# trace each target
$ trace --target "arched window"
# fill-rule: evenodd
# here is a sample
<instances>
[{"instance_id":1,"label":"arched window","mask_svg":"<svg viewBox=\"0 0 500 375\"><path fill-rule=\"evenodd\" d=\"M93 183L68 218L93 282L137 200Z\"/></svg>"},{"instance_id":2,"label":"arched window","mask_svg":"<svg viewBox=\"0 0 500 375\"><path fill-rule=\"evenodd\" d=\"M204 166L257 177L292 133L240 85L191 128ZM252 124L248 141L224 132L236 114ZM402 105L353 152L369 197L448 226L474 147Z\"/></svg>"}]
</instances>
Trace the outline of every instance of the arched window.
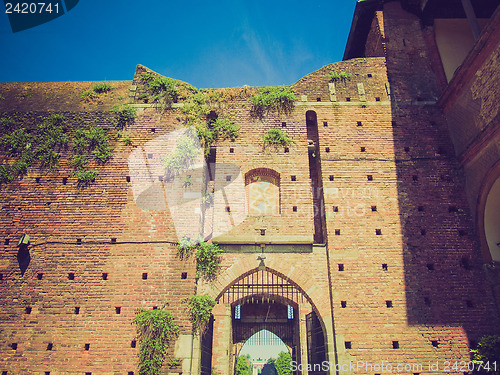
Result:
<instances>
[{"instance_id":1,"label":"arched window","mask_svg":"<svg viewBox=\"0 0 500 375\"><path fill-rule=\"evenodd\" d=\"M248 215L258 216L271 215L276 216L280 214L280 177L279 173L271 169L265 168L260 168L249 171L245 175L245 184L248 200Z\"/></svg>"}]
</instances>

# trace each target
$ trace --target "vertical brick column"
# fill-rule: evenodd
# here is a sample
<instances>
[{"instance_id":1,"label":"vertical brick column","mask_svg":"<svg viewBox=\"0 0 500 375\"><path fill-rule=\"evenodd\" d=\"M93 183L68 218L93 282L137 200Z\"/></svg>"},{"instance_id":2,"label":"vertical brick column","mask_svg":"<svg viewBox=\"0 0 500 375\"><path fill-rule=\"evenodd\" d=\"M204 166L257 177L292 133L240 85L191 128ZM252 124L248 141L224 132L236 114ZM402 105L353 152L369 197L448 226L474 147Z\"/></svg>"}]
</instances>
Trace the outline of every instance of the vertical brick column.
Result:
<instances>
[{"instance_id":1,"label":"vertical brick column","mask_svg":"<svg viewBox=\"0 0 500 375\"><path fill-rule=\"evenodd\" d=\"M232 375L232 371L230 357L232 346L232 328L231 305L228 303L220 303L215 306L213 310L214 321L213 332L212 366L219 375Z\"/></svg>"}]
</instances>

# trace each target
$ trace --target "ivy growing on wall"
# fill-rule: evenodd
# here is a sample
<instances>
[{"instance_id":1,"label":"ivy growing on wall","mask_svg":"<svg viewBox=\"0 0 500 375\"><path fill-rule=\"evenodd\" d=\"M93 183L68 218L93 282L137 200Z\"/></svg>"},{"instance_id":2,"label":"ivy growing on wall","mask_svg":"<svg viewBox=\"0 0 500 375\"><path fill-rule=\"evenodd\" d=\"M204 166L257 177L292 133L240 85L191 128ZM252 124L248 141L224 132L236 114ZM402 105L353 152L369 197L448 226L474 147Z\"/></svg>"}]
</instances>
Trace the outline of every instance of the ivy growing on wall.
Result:
<instances>
[{"instance_id":1,"label":"ivy growing on wall","mask_svg":"<svg viewBox=\"0 0 500 375\"><path fill-rule=\"evenodd\" d=\"M178 336L179 327L175 322L173 316L168 312L164 310L165 306L161 309L152 310L142 309L138 309L132 324L136 324L138 337L140 341L139 360L139 375L158 375L165 359L170 342Z\"/></svg>"},{"instance_id":2,"label":"ivy growing on wall","mask_svg":"<svg viewBox=\"0 0 500 375\"><path fill-rule=\"evenodd\" d=\"M291 138L286 135L281 129L276 128L272 128L265 131L263 139L264 139L264 143L267 144L276 146L278 145L287 146L294 142Z\"/></svg>"},{"instance_id":3,"label":"ivy growing on wall","mask_svg":"<svg viewBox=\"0 0 500 375\"><path fill-rule=\"evenodd\" d=\"M331 81L335 82L340 81L345 81L351 78L352 74L351 73L341 72L340 73L338 72L334 69L332 69L328 75Z\"/></svg>"},{"instance_id":4,"label":"ivy growing on wall","mask_svg":"<svg viewBox=\"0 0 500 375\"><path fill-rule=\"evenodd\" d=\"M35 131L30 131L23 128L13 129L16 125L14 120L11 117L3 118L0 124L3 135L0 139L0 144L10 157L16 158L12 164L4 164L0 165L0 183L8 183L18 176L26 174L28 170L32 165L37 164L44 168L52 169L58 166L60 157L59 153L68 143L69 138L65 133L62 125L65 119L63 115L54 114L42 120L44 121L36 127Z\"/></svg>"},{"instance_id":5,"label":"ivy growing on wall","mask_svg":"<svg viewBox=\"0 0 500 375\"><path fill-rule=\"evenodd\" d=\"M92 159L98 164L107 162L112 157L112 149L107 131L103 128L93 127L89 129L77 128L72 135L67 130L66 125L68 121L62 114L54 114L34 120L40 123L27 127L21 127L21 120L16 121L11 117L4 117L0 119L0 130L4 135L0 137L0 147L9 157L10 161L0 165L0 184L12 182L15 178L26 174L29 168L38 166L42 169L52 170L58 167L61 153L69 148L71 149L69 164L74 167L74 173L80 185L85 185L95 180L98 175L97 170L88 170L88 165Z\"/></svg>"},{"instance_id":6,"label":"ivy growing on wall","mask_svg":"<svg viewBox=\"0 0 500 375\"><path fill-rule=\"evenodd\" d=\"M194 252L196 259L196 277L209 281L215 279L220 269L222 249L217 244L203 242L200 237L198 241L194 241L189 239L183 238L179 243L177 252L179 257L182 259L189 258Z\"/></svg>"},{"instance_id":7,"label":"ivy growing on wall","mask_svg":"<svg viewBox=\"0 0 500 375\"><path fill-rule=\"evenodd\" d=\"M196 333L203 334L208 327L214 306L216 305L216 301L208 295L194 295L188 298L188 307L190 316L193 326L193 331Z\"/></svg>"},{"instance_id":8,"label":"ivy growing on wall","mask_svg":"<svg viewBox=\"0 0 500 375\"><path fill-rule=\"evenodd\" d=\"M253 107L251 112L255 115L261 117L268 112L273 110L280 111L287 113L292 112L296 98L292 88L285 86L278 86L276 87L267 87L261 88L258 94L250 97L250 101Z\"/></svg>"}]
</instances>

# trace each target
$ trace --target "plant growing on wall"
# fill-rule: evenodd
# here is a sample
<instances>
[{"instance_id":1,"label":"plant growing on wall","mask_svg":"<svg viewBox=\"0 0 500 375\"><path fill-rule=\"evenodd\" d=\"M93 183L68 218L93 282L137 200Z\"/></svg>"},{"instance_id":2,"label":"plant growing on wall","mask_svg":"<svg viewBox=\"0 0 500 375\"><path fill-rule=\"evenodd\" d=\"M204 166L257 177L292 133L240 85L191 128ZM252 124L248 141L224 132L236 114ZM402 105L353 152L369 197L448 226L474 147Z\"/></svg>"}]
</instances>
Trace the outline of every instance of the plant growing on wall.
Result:
<instances>
[{"instance_id":1,"label":"plant growing on wall","mask_svg":"<svg viewBox=\"0 0 500 375\"><path fill-rule=\"evenodd\" d=\"M197 241L186 238L182 238L179 242L177 253L181 259L188 258L195 252L196 262L196 277L204 279L208 281L215 279L219 271L221 263L221 259L220 254L222 253L222 249L218 245L204 242L200 236Z\"/></svg>"},{"instance_id":2,"label":"plant growing on wall","mask_svg":"<svg viewBox=\"0 0 500 375\"><path fill-rule=\"evenodd\" d=\"M127 125L132 124L136 116L136 109L125 104L120 105L122 106L116 105L111 110L115 115L115 126L119 129L123 129Z\"/></svg>"},{"instance_id":3,"label":"plant growing on wall","mask_svg":"<svg viewBox=\"0 0 500 375\"><path fill-rule=\"evenodd\" d=\"M172 103L176 103L179 97L178 81L168 77L159 76L149 73L145 73L141 75L141 80L143 81L146 88L153 96L155 100L168 107L170 107Z\"/></svg>"},{"instance_id":4,"label":"plant growing on wall","mask_svg":"<svg viewBox=\"0 0 500 375\"><path fill-rule=\"evenodd\" d=\"M494 366L495 361L498 367L498 361L500 360L500 335L487 335L482 337L481 338L476 349L471 349L472 358L472 362L476 365L476 369L473 373L482 374L490 374L495 375L500 374L500 369Z\"/></svg>"},{"instance_id":5,"label":"plant growing on wall","mask_svg":"<svg viewBox=\"0 0 500 375\"><path fill-rule=\"evenodd\" d=\"M204 242L200 242L197 246L196 255L196 273L197 277L210 281L216 278L217 275L220 268L221 260L220 255L222 251L218 245Z\"/></svg>"},{"instance_id":6,"label":"plant growing on wall","mask_svg":"<svg viewBox=\"0 0 500 375\"><path fill-rule=\"evenodd\" d=\"M174 322L174 318L169 312L165 311L165 305L163 308L154 310L138 309L132 323L137 325L137 330L140 342L139 359L139 374L144 375L157 375L159 374L171 340L177 337L179 329L178 325Z\"/></svg>"},{"instance_id":7,"label":"plant growing on wall","mask_svg":"<svg viewBox=\"0 0 500 375\"><path fill-rule=\"evenodd\" d=\"M351 78L352 74L350 73L341 72L339 73L334 69L332 69L328 75L331 81L335 82L340 81L346 81L346 80Z\"/></svg>"},{"instance_id":8,"label":"plant growing on wall","mask_svg":"<svg viewBox=\"0 0 500 375\"><path fill-rule=\"evenodd\" d=\"M287 146L294 142L291 138L286 135L281 129L277 128L272 128L265 131L263 139L264 139L264 143L267 144L276 146L280 145L285 146Z\"/></svg>"},{"instance_id":9,"label":"plant growing on wall","mask_svg":"<svg viewBox=\"0 0 500 375\"><path fill-rule=\"evenodd\" d=\"M279 86L277 87L267 87L261 88L258 94L250 97L250 101L253 107L252 110L253 114L261 117L266 113L272 110L283 111L288 114L293 109L296 98L292 88L285 86Z\"/></svg>"},{"instance_id":10,"label":"plant growing on wall","mask_svg":"<svg viewBox=\"0 0 500 375\"><path fill-rule=\"evenodd\" d=\"M16 157L16 160L11 164L3 164L0 171L0 183L5 183L10 182L16 177L27 173L28 168L37 162L42 168L54 168L58 165L60 156L59 151L67 145L68 141L68 136L66 135L62 126L64 119L62 115L54 114L42 120L44 121L37 126L34 132L29 132L22 128L14 130L15 122L10 118L6 118L2 119L1 125L3 129L9 129L12 133L4 135L0 139L0 146L12 157Z\"/></svg>"},{"instance_id":11,"label":"plant growing on wall","mask_svg":"<svg viewBox=\"0 0 500 375\"><path fill-rule=\"evenodd\" d=\"M168 176L176 176L185 171L195 162L199 149L199 142L193 130L187 129L177 142L175 150L166 157L162 159L167 175Z\"/></svg>"},{"instance_id":12,"label":"plant growing on wall","mask_svg":"<svg viewBox=\"0 0 500 375\"><path fill-rule=\"evenodd\" d=\"M203 334L207 330L208 326L212 313L213 308L216 304L216 302L213 298L208 295L195 295L188 298L188 307L191 320L193 325L193 329L195 333Z\"/></svg>"}]
</instances>

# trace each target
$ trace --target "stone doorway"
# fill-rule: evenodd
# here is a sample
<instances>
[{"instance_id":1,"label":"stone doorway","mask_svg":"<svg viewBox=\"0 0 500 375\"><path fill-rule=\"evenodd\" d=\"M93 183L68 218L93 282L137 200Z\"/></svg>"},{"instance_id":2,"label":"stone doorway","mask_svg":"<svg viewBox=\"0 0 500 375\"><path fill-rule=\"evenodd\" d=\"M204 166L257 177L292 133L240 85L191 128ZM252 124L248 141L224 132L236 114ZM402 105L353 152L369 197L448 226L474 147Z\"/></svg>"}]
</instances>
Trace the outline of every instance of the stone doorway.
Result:
<instances>
[{"instance_id":1,"label":"stone doorway","mask_svg":"<svg viewBox=\"0 0 500 375\"><path fill-rule=\"evenodd\" d=\"M218 375L233 375L238 354L246 340L256 333L264 329L273 333L281 339L290 350L294 363L306 368L309 359L316 362L326 361L327 346L325 338L325 327L314 306L304 291L293 282L285 276L271 269L267 268L263 270L255 269L239 277L222 291L217 298L218 303L213 310L213 327L202 339L201 374L209 375L207 363ZM307 373L296 370L297 375Z\"/></svg>"}]
</instances>

